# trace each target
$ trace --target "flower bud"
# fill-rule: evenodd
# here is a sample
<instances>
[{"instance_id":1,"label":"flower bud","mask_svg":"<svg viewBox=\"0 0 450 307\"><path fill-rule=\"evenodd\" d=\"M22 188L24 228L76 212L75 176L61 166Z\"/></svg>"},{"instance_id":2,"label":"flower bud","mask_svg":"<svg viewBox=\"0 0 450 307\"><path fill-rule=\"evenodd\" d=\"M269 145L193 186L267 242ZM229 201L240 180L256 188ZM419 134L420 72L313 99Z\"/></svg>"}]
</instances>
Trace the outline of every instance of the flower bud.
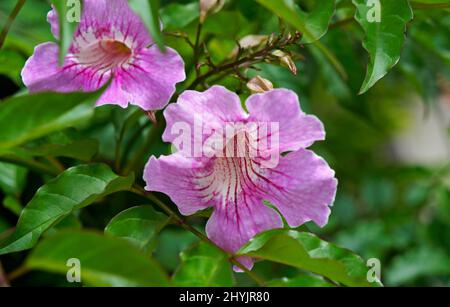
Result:
<instances>
[{"instance_id":1,"label":"flower bud","mask_svg":"<svg viewBox=\"0 0 450 307\"><path fill-rule=\"evenodd\" d=\"M297 68L295 64L290 55L280 50L274 50L271 54L277 58L278 58L281 65L288 68L295 76L297 73Z\"/></svg>"},{"instance_id":2,"label":"flower bud","mask_svg":"<svg viewBox=\"0 0 450 307\"><path fill-rule=\"evenodd\" d=\"M230 57L234 57L238 54L239 50L239 46L241 49L249 49L256 48L266 43L268 39L268 35L247 35L239 40L238 44L240 45L234 48L230 55Z\"/></svg>"},{"instance_id":3,"label":"flower bud","mask_svg":"<svg viewBox=\"0 0 450 307\"><path fill-rule=\"evenodd\" d=\"M200 23L204 23L205 20L207 16L216 13L221 10L225 3L225 0L200 0Z\"/></svg>"},{"instance_id":4,"label":"flower bud","mask_svg":"<svg viewBox=\"0 0 450 307\"><path fill-rule=\"evenodd\" d=\"M252 93L261 93L272 90L273 89L273 85L269 80L265 79L260 76L257 76L253 78L247 83L247 87L251 90Z\"/></svg>"}]
</instances>

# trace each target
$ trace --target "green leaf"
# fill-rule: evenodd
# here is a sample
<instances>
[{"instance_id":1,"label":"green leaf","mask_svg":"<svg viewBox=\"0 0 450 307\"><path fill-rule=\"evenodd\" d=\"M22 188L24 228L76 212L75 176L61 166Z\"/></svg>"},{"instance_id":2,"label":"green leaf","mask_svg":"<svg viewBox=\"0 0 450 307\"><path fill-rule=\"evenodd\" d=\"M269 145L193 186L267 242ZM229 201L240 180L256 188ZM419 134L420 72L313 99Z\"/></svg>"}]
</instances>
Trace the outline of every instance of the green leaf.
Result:
<instances>
[{"instance_id":1,"label":"green leaf","mask_svg":"<svg viewBox=\"0 0 450 307\"><path fill-rule=\"evenodd\" d=\"M73 40L74 34L78 26L78 21L74 17L78 14L79 17L81 17L82 8L77 6L81 6L82 1L73 1L73 6L69 6L67 1L57 0L50 1L56 10L58 15L59 31L59 63L61 66L64 62L65 57Z\"/></svg>"},{"instance_id":2,"label":"green leaf","mask_svg":"<svg viewBox=\"0 0 450 307\"><path fill-rule=\"evenodd\" d=\"M4 241L0 243L0 255L8 253L20 251L33 247L43 233L45 231L67 216L71 214L74 210L82 208L105 196L119 191L128 190L131 186L134 180L134 176L120 177L113 173L109 167L103 164L91 164L78 166L68 169L59 176L40 188L32 199L23 210L18 222L14 233Z\"/></svg>"},{"instance_id":3,"label":"green leaf","mask_svg":"<svg viewBox=\"0 0 450 307\"><path fill-rule=\"evenodd\" d=\"M199 2L193 2L185 5L177 3L173 3L166 6L160 10L161 19L165 29L179 29L183 28L199 17Z\"/></svg>"},{"instance_id":4,"label":"green leaf","mask_svg":"<svg viewBox=\"0 0 450 307\"><path fill-rule=\"evenodd\" d=\"M180 256L182 262L173 277L173 281L176 286L191 286L200 287L223 286L233 286L233 277L231 265L227 258L227 255L212 245L204 242L199 242L189 249L181 253Z\"/></svg>"},{"instance_id":5,"label":"green leaf","mask_svg":"<svg viewBox=\"0 0 450 307\"><path fill-rule=\"evenodd\" d=\"M124 238L141 250L146 251L153 250L157 233L167 224L169 218L164 214L156 211L150 206L136 206L128 209L120 213L111 220L105 229L105 233L117 237Z\"/></svg>"},{"instance_id":6,"label":"green leaf","mask_svg":"<svg viewBox=\"0 0 450 307\"><path fill-rule=\"evenodd\" d=\"M311 43L319 39L326 34L329 25L332 17L335 11L335 0L315 0L309 11L305 12L298 7L297 5L293 5L293 9L297 11L297 12L301 17L299 22L303 22L303 27L307 29L310 37L304 36L301 42L306 44Z\"/></svg>"},{"instance_id":7,"label":"green leaf","mask_svg":"<svg viewBox=\"0 0 450 307\"><path fill-rule=\"evenodd\" d=\"M268 285L274 287L333 287L334 285L326 281L322 278L314 276L303 274L295 277L289 278L285 278L275 279L268 282Z\"/></svg>"},{"instance_id":8,"label":"green leaf","mask_svg":"<svg viewBox=\"0 0 450 307\"><path fill-rule=\"evenodd\" d=\"M132 9L140 16L150 33L153 39L159 47L161 51L165 51L165 47L162 33L161 32L161 26L159 16L160 0L131 0L129 3Z\"/></svg>"},{"instance_id":9,"label":"green leaf","mask_svg":"<svg viewBox=\"0 0 450 307\"><path fill-rule=\"evenodd\" d=\"M84 161L90 161L97 152L98 151L99 143L96 139L82 139L80 140L74 140L70 142L64 143L49 143L34 147L23 149L14 149L17 153L17 150L21 152L25 155L37 157L45 156L50 157L65 157L72 158Z\"/></svg>"},{"instance_id":10,"label":"green leaf","mask_svg":"<svg viewBox=\"0 0 450 307\"><path fill-rule=\"evenodd\" d=\"M303 40L307 42L314 42L313 46L318 48L324 55L343 79L347 79L347 75L342 65L332 52L318 40L326 31L322 30L328 15L334 13L334 2L333 5L333 11L329 11L324 14L318 11L310 16L299 11L290 0L255 0L278 16L280 18L284 20L294 27L304 35ZM314 22L311 27L307 19L311 17ZM326 4L331 7L327 0ZM329 19L327 23L328 26Z\"/></svg>"},{"instance_id":11,"label":"green leaf","mask_svg":"<svg viewBox=\"0 0 450 307\"><path fill-rule=\"evenodd\" d=\"M3 74L9 77L13 80L18 84L20 84L20 73L25 63L25 60L19 53L12 50L2 49L0 52L0 74Z\"/></svg>"},{"instance_id":12,"label":"green leaf","mask_svg":"<svg viewBox=\"0 0 450 307\"><path fill-rule=\"evenodd\" d=\"M379 3L379 7L376 5L369 6L366 0L352 0L356 8L355 18L363 29L366 35L363 42L363 46L369 54L370 59L368 65L365 79L360 90L360 95L369 90L375 83L386 75L390 69L398 63L405 38L406 24L413 19L413 12L407 0L400 0L396 1L386 0L375 1L374 3ZM377 12L378 7L379 9L379 15Z\"/></svg>"},{"instance_id":13,"label":"green leaf","mask_svg":"<svg viewBox=\"0 0 450 307\"><path fill-rule=\"evenodd\" d=\"M26 168L19 166L13 164L0 162L0 189L6 194L12 194L18 196L22 191L26 182L27 170Z\"/></svg>"},{"instance_id":14,"label":"green leaf","mask_svg":"<svg viewBox=\"0 0 450 307\"><path fill-rule=\"evenodd\" d=\"M348 286L369 286L373 285L367 281L366 276L368 270L362 258L345 249L339 247L324 241L310 233L288 230L278 229L261 233L255 237L240 250L238 254L280 263L309 271L327 277L332 280Z\"/></svg>"},{"instance_id":15,"label":"green leaf","mask_svg":"<svg viewBox=\"0 0 450 307\"><path fill-rule=\"evenodd\" d=\"M0 104L0 151L20 145L26 142L43 136L50 133L80 124L88 119L93 115L94 103L100 95L98 91L93 93L74 93L68 94L46 93L42 93L11 98Z\"/></svg>"},{"instance_id":16,"label":"green leaf","mask_svg":"<svg viewBox=\"0 0 450 307\"><path fill-rule=\"evenodd\" d=\"M67 260L74 258L80 260L81 281L91 286L169 286L168 278L157 262L145 255L135 247L127 242L116 238L88 231L75 231L62 231L43 240L34 250L26 261L26 268L49 271L66 275L68 271Z\"/></svg>"},{"instance_id":17,"label":"green leaf","mask_svg":"<svg viewBox=\"0 0 450 307\"><path fill-rule=\"evenodd\" d=\"M23 208L18 199L12 196L8 195L3 200L3 206L7 209L13 213L18 216L20 216L21 210L22 212Z\"/></svg>"}]
</instances>

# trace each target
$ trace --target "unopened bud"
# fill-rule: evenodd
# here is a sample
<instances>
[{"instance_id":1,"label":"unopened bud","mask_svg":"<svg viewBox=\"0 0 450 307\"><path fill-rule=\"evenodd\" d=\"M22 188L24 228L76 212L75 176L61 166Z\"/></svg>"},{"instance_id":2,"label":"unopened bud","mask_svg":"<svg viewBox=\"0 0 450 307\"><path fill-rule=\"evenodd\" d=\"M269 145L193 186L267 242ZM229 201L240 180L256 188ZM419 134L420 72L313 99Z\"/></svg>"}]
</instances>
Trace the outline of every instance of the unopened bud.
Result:
<instances>
[{"instance_id":1,"label":"unopened bud","mask_svg":"<svg viewBox=\"0 0 450 307\"><path fill-rule=\"evenodd\" d=\"M285 67L287 67L295 76L297 73L297 68L295 64L290 55L280 50L274 50L271 54L279 59L280 64Z\"/></svg>"},{"instance_id":2,"label":"unopened bud","mask_svg":"<svg viewBox=\"0 0 450 307\"><path fill-rule=\"evenodd\" d=\"M273 89L273 85L270 81L259 76L257 76L253 78L247 83L247 87L251 90L252 93L261 93L272 90Z\"/></svg>"},{"instance_id":3,"label":"unopened bud","mask_svg":"<svg viewBox=\"0 0 450 307\"><path fill-rule=\"evenodd\" d=\"M210 15L216 13L221 10L225 3L225 0L200 0L200 23L203 23L208 15Z\"/></svg>"},{"instance_id":4,"label":"unopened bud","mask_svg":"<svg viewBox=\"0 0 450 307\"><path fill-rule=\"evenodd\" d=\"M239 50L239 46L240 48L241 49L249 49L256 48L266 43L268 38L268 36L264 35L248 35L240 39L238 43L240 45L234 48L230 55L230 57L234 57L238 54Z\"/></svg>"}]
</instances>

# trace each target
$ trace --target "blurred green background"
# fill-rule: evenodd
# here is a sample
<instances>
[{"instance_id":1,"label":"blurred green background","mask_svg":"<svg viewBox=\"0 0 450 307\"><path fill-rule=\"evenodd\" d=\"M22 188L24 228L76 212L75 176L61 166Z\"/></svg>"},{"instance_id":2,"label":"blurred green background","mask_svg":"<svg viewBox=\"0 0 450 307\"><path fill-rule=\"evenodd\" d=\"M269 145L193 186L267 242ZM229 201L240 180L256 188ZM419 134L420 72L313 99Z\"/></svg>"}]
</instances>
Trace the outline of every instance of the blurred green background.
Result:
<instances>
[{"instance_id":1,"label":"blurred green background","mask_svg":"<svg viewBox=\"0 0 450 307\"><path fill-rule=\"evenodd\" d=\"M381 261L383 283L389 286L450 286L450 10L434 9L414 9L415 18L408 26L407 38L400 61L386 76L364 95L357 95L363 80L367 63L367 54L360 44L364 34L356 22L335 23L355 14L350 1L337 1L338 8L328 32L321 40L340 61L348 74L348 80L342 80L322 54L311 48L299 48L295 50L305 58L297 62L298 76L293 75L287 68L267 63L256 65L260 71L247 71L249 77L258 74L272 81L275 87L284 87L297 91L304 111L317 115L324 123L327 133L326 141L314 145L313 149L325 158L336 171L339 182L338 193L328 225L322 229L308 223L306 227L324 239L350 249L366 259L377 258ZM53 40L45 17L50 7L46 1L32 0L27 2L14 24L3 48L0 52L0 93L2 99L24 90L20 75L21 69L37 44ZM280 32L278 18L272 13L250 0L229 0L222 11L206 20L203 35L213 60L218 62L229 56L239 39L250 34L267 34ZM24 204L33 196L35 191L46 179L32 172L1 162L0 183L0 233L13 227L17 220L14 200ZM198 6L195 1L162 1L161 13L166 32L183 31L194 39ZM155 257L170 271L175 270L179 261L178 253L197 240L194 236L177 227L171 226L161 231ZM114 215L126 208L142 203L127 193L108 199L108 206L97 204L83 210L79 216L80 223L86 227L102 229ZM110 120L116 110L101 108L96 111L94 124L73 133L88 135L100 141L100 159L109 161L113 159L113 124ZM255 269L260 275L273 278L296 275L296 270L272 263L258 263ZM46 273L34 272L16 281L18 285L54 285L60 283L60 277ZM180 52L185 60L187 72L193 75L192 52L184 40L167 35L166 43ZM158 141L151 146L135 169L139 172L149 155L169 152L169 146ZM0 257L6 271L13 269L25 256L18 254ZM247 96L237 78L230 76L218 82ZM15 5L13 0L1 0L0 5L0 25ZM244 275L238 275L238 285L250 285L251 281ZM191 221L201 227L205 220L194 216ZM150 128L145 128L144 135L150 134Z\"/></svg>"}]
</instances>

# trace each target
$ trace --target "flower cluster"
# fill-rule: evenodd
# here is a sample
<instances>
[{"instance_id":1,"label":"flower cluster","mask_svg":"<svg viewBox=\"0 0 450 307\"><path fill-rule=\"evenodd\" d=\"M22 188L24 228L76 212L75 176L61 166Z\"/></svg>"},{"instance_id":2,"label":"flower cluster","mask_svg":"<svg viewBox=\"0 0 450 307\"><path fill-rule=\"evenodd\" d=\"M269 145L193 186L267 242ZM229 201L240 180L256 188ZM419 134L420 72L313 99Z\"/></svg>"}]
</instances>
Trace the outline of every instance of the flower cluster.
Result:
<instances>
[{"instance_id":1,"label":"flower cluster","mask_svg":"<svg viewBox=\"0 0 450 307\"><path fill-rule=\"evenodd\" d=\"M177 151L169 156L151 157L144 170L146 190L166 193L184 215L191 215L200 210L213 207L213 212L206 226L206 232L209 238L224 250L234 253L259 232L270 229L283 227L282 216L290 227L296 227L310 220L323 227L327 222L338 184L333 171L324 160L306 148L325 137L324 127L317 118L302 112L297 95L288 89L262 89L247 99L244 110L238 95L220 86L213 86L204 92L184 91L175 103L168 106L164 112L167 126L162 139L173 144ZM168 48L164 54L156 46L139 17L130 9L126 0L85 0L83 14L68 53L62 66L58 66L58 46L54 43L45 43L37 46L33 55L27 62L22 73L23 80L30 92L49 91L65 92L78 91L95 91L111 80L110 84L96 104L116 104L125 108L130 102L146 111L164 109L175 91L175 85L185 79L183 60L175 50ZM47 17L54 35L58 37L57 11L52 10ZM251 269L253 260L245 257L238 260Z\"/></svg>"}]
</instances>

